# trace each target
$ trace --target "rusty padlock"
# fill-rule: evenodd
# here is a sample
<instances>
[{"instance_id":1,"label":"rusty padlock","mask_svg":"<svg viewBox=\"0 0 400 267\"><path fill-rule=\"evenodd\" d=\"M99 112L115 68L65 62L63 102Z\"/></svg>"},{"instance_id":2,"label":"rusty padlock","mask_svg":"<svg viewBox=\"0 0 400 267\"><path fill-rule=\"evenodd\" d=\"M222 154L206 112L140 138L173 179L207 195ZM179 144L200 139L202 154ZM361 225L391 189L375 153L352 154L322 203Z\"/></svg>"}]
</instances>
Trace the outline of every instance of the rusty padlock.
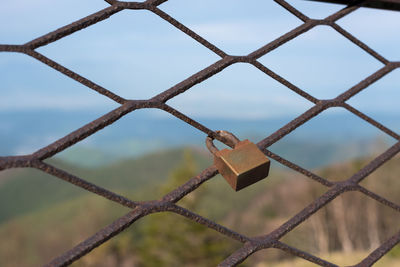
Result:
<instances>
[{"instance_id":1,"label":"rusty padlock","mask_svg":"<svg viewBox=\"0 0 400 267\"><path fill-rule=\"evenodd\" d=\"M238 191L267 177L269 172L270 162L269 160L256 145L247 139L243 141L241 141L231 133L226 131L216 131L219 135L225 138L233 145L233 149L228 149L218 150L213 143L213 138L209 137L206 138L206 145L209 150L214 156L214 163L220 173L235 191Z\"/></svg>"}]
</instances>

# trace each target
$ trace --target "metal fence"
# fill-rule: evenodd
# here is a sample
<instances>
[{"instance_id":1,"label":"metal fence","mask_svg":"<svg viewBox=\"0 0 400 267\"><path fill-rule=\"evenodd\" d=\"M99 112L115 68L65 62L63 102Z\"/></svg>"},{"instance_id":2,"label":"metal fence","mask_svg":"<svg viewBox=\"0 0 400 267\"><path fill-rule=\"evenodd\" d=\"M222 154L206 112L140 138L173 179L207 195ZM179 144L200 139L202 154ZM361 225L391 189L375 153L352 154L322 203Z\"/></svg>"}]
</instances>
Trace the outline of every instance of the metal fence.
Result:
<instances>
[{"instance_id":1,"label":"metal fence","mask_svg":"<svg viewBox=\"0 0 400 267\"><path fill-rule=\"evenodd\" d=\"M35 168L132 209L129 213L120 218L68 251L52 260L47 266L65 266L77 260L122 231L144 216L159 212L173 212L214 230L243 244L240 248L223 261L219 266L232 266L240 263L257 251L270 248L275 248L322 266L336 266L336 265L281 242L280 239L335 198L347 191L357 191L399 212L400 206L368 190L359 184L365 178L397 154L400 150L400 142L396 143L356 173L344 181L332 182L311 172L291 162L268 150L270 146L323 111L333 107L342 107L399 141L400 135L346 103L346 101L395 69L400 67L400 62L391 61L385 58L338 25L336 21L359 8L365 1L356 1L324 19L311 19L283 0L274 0L282 7L301 20L302 24L271 42L245 56L234 56L227 54L157 7L168 0L149 0L142 2L125 2L113 0L106 0L111 6L22 45L0 45L0 52L19 52L30 56L93 90L119 103L119 107L51 144L29 155L0 157L0 170L24 167ZM49 158L111 124L132 111L144 108L155 108L167 112L219 141L229 144L223 137L165 103L169 100L235 63L249 63L315 105L292 121L258 143L258 147L270 158L318 182L326 187L327 191L279 227L269 233L255 237L249 237L229 229L180 206L176 203L218 173L214 166L210 166L195 177L189 178L187 182L158 200L150 201L134 201L100 187L44 162L45 159ZM216 62L161 93L147 100L131 100L123 98L70 70L36 51L37 48L56 41L68 35L106 19L125 9L148 10L160 17L167 23L171 24L210 50L221 58ZM380 62L385 66L333 99L324 100L316 98L291 83L259 62L259 58L287 42L319 25L329 26ZM383 243L356 266L369 266L377 261L400 242L400 231Z\"/></svg>"}]
</instances>

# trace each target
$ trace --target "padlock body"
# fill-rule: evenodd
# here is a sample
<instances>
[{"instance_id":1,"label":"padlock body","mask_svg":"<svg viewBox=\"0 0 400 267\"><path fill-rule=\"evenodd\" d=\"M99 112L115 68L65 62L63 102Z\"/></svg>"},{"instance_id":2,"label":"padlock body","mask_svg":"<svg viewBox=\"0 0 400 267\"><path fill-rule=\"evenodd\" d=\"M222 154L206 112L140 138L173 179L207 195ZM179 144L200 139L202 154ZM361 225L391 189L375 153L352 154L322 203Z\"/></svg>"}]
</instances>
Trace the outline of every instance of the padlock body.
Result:
<instances>
[{"instance_id":1,"label":"padlock body","mask_svg":"<svg viewBox=\"0 0 400 267\"><path fill-rule=\"evenodd\" d=\"M220 173L227 181L236 192L254 183L267 177L269 172L270 164L269 160L260 150L255 144L246 139L246 140L237 143L234 149L225 149L215 152L214 163Z\"/></svg>"}]
</instances>

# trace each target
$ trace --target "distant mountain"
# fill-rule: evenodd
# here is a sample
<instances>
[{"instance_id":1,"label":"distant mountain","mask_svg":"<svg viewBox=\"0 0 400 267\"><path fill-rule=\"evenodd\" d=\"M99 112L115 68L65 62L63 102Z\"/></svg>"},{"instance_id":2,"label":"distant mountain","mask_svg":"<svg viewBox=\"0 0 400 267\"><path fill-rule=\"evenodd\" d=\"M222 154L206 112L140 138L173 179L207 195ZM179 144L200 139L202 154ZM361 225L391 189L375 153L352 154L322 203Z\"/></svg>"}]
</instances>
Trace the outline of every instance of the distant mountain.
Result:
<instances>
[{"instance_id":1,"label":"distant mountain","mask_svg":"<svg viewBox=\"0 0 400 267\"><path fill-rule=\"evenodd\" d=\"M106 164L126 158L139 156L164 149L182 146L196 146L204 148L205 134L170 115L151 110L147 111L138 110L122 118L113 124L57 155L60 158L72 163L84 166L96 166ZM395 141L372 126L348 112L334 112L320 115L303 125L271 147L273 151L288 157L298 159L297 163L310 168L322 166L333 161L344 161L352 157L367 155L376 149L377 138L387 146ZM31 153L44 146L60 138L106 113L98 111L65 111L42 110L36 111L0 112L0 155L14 155ZM232 132L242 139L247 138L255 142L263 139L296 117L253 119L194 118L207 127L214 130L224 129ZM400 129L400 122L395 115L375 114L395 129Z\"/></svg>"}]
</instances>

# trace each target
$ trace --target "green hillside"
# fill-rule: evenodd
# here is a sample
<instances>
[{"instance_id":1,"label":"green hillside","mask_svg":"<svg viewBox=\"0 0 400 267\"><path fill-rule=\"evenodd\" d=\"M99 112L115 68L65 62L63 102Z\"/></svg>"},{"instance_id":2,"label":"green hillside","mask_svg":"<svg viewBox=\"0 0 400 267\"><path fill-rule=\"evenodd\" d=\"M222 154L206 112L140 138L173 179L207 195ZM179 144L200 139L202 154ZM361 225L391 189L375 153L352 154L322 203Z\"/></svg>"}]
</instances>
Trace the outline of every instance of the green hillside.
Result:
<instances>
[{"instance_id":1,"label":"green hillside","mask_svg":"<svg viewBox=\"0 0 400 267\"><path fill-rule=\"evenodd\" d=\"M128 211L126 208L34 170L22 169L0 173L1 222L0 227L0 238L8 242L0 242L0 266L37 266L46 262L80 242ZM213 266L241 245L205 227L174 214L163 213L144 217L128 229L74 264L74 266ZM179 204L239 232L252 236L267 233L280 225L303 208L327 189L317 183L290 170L279 168L274 163L269 177L239 192L234 192L219 175L182 200ZM352 264L398 230L400 214L356 192L350 192L335 200L281 240L287 243L327 259L340 259L340 264L347 265ZM210 155L192 149L178 149L151 154L141 158L121 161L95 170L79 168L55 160L51 163L83 178L136 200L153 199L176 187L210 163ZM395 158L365 180L362 185L400 204L400 181L397 176L400 171L400 158ZM257 253L247 260L242 266L274 266L280 262L293 266L303 266L301 261L294 260L286 254L273 249ZM369 159L360 159L315 171L327 177L347 177L366 164ZM396 247L388 256L393 264L400 263L400 248ZM356 257L343 256L344 251L349 249ZM349 238L343 238L342 231L347 231Z\"/></svg>"},{"instance_id":2,"label":"green hillside","mask_svg":"<svg viewBox=\"0 0 400 267\"><path fill-rule=\"evenodd\" d=\"M170 169L180 163L185 149L175 149L151 154L135 159L126 159L110 165L104 166L94 169L84 168L71 165L59 160L48 160L47 162L57 167L67 171L97 185L135 199L154 199L160 196L149 189L167 178ZM0 223L1 223L13 217L47 208L61 202L75 198L87 195L91 193L63 181L55 177L35 169L13 169L0 172L0 204ZM193 150L193 154L198 165L199 170L207 166L210 162L210 156Z\"/></svg>"}]
</instances>

